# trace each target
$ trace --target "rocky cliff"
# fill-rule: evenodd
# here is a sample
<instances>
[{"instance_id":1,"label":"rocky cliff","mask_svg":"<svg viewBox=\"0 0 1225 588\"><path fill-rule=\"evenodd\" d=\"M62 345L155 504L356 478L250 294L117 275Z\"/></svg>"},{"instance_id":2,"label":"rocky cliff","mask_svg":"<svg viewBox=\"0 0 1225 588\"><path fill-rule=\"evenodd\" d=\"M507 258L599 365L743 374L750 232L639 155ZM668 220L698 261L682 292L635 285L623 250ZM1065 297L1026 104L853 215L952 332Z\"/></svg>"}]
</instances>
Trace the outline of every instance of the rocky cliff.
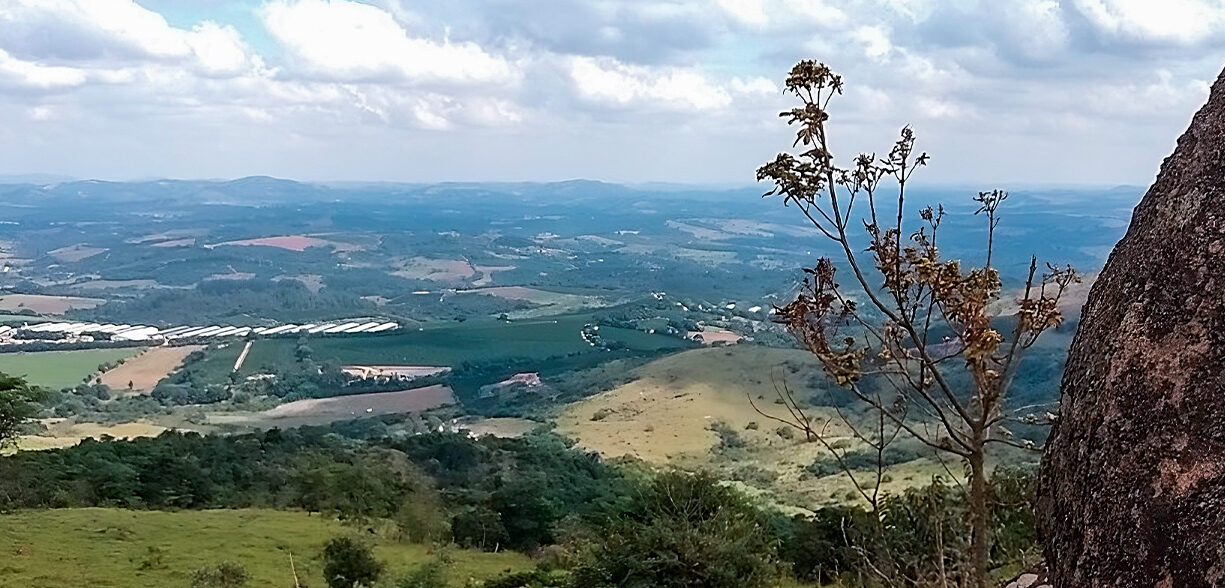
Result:
<instances>
[{"instance_id":1,"label":"rocky cliff","mask_svg":"<svg viewBox=\"0 0 1225 588\"><path fill-rule=\"evenodd\" d=\"M1063 378L1061 417L1049 439L1040 474L1039 503L1040 523L1056 587L1110 586L1182 588L1225 585L1225 76L1224 72L1153 184L1135 210L1128 232L1115 248L1087 300Z\"/></svg>"}]
</instances>

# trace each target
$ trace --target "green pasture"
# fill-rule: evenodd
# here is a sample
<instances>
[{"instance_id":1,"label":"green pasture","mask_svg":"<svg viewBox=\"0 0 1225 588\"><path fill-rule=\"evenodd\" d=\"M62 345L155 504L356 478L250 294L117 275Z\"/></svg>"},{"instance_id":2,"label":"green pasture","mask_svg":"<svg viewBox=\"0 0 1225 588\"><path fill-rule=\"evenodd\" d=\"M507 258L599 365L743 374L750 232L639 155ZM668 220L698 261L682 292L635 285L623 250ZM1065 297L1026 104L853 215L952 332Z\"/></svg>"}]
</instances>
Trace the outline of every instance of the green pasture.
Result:
<instances>
[{"instance_id":1,"label":"green pasture","mask_svg":"<svg viewBox=\"0 0 1225 588\"><path fill-rule=\"evenodd\" d=\"M250 588L283 588L294 585L294 568L302 586L324 586L319 553L330 538L355 532L333 519L304 513L254 509L168 512L90 508L16 512L0 516L0 588L157 587L189 587L192 571L228 560L242 565L251 576ZM484 579L509 571L531 568L528 557L514 552L490 553L449 548L446 553L453 563L448 568L453 585L463 585L469 578ZM389 577L400 576L438 556L437 549L376 538L365 532L363 540L376 542L375 557L387 563Z\"/></svg>"},{"instance_id":2,"label":"green pasture","mask_svg":"<svg viewBox=\"0 0 1225 588\"><path fill-rule=\"evenodd\" d=\"M592 319L586 314L558 316L507 322L488 319L479 319L435 325L384 336L312 337L307 341L316 362L330 361L348 365L428 365L455 366L465 362L493 361L511 358L543 359L578 354L603 352L591 347L581 336L582 327ZM243 373L257 373L262 366L283 364L294 361L294 351L299 342L295 338L256 340L244 364ZM606 340L624 343L633 351L647 352L688 347L689 343L674 337L618 328L602 327L600 333Z\"/></svg>"},{"instance_id":3,"label":"green pasture","mask_svg":"<svg viewBox=\"0 0 1225 588\"><path fill-rule=\"evenodd\" d=\"M140 352L141 348L123 348L121 349L94 349L63 351L21 352L0 354L0 372L24 377L32 384L51 389L69 388L82 383L85 377L95 372L100 364L129 358Z\"/></svg>"}]
</instances>

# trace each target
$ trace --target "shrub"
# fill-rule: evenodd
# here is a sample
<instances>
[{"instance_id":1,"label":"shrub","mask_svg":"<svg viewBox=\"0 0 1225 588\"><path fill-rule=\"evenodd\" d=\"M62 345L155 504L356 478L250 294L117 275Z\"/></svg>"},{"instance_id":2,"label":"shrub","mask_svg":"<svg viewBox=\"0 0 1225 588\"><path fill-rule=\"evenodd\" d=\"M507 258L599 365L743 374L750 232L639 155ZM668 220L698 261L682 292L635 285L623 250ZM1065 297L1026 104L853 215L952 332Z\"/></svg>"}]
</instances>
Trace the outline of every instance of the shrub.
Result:
<instances>
[{"instance_id":1,"label":"shrub","mask_svg":"<svg viewBox=\"0 0 1225 588\"><path fill-rule=\"evenodd\" d=\"M481 588L568 588L574 585L570 580L569 575L563 572L548 572L540 570L508 573L480 584Z\"/></svg>"},{"instance_id":2,"label":"shrub","mask_svg":"<svg viewBox=\"0 0 1225 588\"><path fill-rule=\"evenodd\" d=\"M450 522L445 514L441 500L436 491L419 489L403 503L394 515L394 521L401 539L411 543L443 543L451 540L451 529Z\"/></svg>"},{"instance_id":3,"label":"shrub","mask_svg":"<svg viewBox=\"0 0 1225 588\"><path fill-rule=\"evenodd\" d=\"M605 527L595 531L596 538L590 541L574 571L574 585L586 588L609 588L626 586L736 588L766 586L775 576L775 549L760 513L735 490L722 486L711 476L671 472L660 475L642 490L642 497L619 512L611 512Z\"/></svg>"},{"instance_id":4,"label":"shrub","mask_svg":"<svg viewBox=\"0 0 1225 588\"><path fill-rule=\"evenodd\" d=\"M216 565L203 567L192 573L191 580L191 588L241 588L249 582L250 576L244 567L234 562L227 561Z\"/></svg>"},{"instance_id":5,"label":"shrub","mask_svg":"<svg viewBox=\"0 0 1225 588\"><path fill-rule=\"evenodd\" d=\"M449 585L446 579L443 561L435 560L418 567L395 583L395 588L445 588Z\"/></svg>"},{"instance_id":6,"label":"shrub","mask_svg":"<svg viewBox=\"0 0 1225 588\"><path fill-rule=\"evenodd\" d=\"M384 571L384 564L375 560L369 546L347 537L337 537L327 543L323 552L324 572L325 581L330 588L352 588L373 586Z\"/></svg>"},{"instance_id":7,"label":"shrub","mask_svg":"<svg viewBox=\"0 0 1225 588\"><path fill-rule=\"evenodd\" d=\"M499 513L482 505L477 505L465 509L452 518L451 527L455 542L464 547L495 550L509 541L509 536Z\"/></svg>"}]
</instances>

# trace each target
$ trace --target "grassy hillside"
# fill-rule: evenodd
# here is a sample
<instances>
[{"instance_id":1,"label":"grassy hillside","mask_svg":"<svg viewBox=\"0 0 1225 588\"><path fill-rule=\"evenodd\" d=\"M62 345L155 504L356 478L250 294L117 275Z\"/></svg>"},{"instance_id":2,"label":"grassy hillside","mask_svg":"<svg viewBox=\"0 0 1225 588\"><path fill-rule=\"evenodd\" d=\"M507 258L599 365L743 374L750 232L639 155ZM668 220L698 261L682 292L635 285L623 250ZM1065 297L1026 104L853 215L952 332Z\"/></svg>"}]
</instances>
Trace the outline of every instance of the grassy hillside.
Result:
<instances>
[{"instance_id":1,"label":"grassy hillside","mask_svg":"<svg viewBox=\"0 0 1225 588\"><path fill-rule=\"evenodd\" d=\"M686 351L653 361L635 370L632 381L559 409L555 416L558 432L576 440L582 446L610 457L631 456L656 464L715 471L721 478L742 483L743 488L782 505L807 507L858 502L853 486L820 444L807 442L789 430L780 435L780 424L754 411L749 398L764 412L784 418L788 414L776 401L775 385L788 387L806 408L807 414L819 425L831 441L841 441L850 452L861 449L830 404L837 399L847 403L842 414L858 415L863 407L829 386L816 359L806 351L751 345L736 345ZM881 487L892 493L927 484L937 475L948 477L949 472L924 448L907 439L900 440L889 457L889 475ZM1002 464L1034 458L1019 452L998 451L996 456ZM869 464L862 464L861 483L872 482Z\"/></svg>"},{"instance_id":2,"label":"grassy hillside","mask_svg":"<svg viewBox=\"0 0 1225 588\"><path fill-rule=\"evenodd\" d=\"M319 555L326 540L351 531L332 519L300 513L265 510L237 510L165 512L89 508L22 512L0 515L0 548L5 555L0 560L0 588L187 586L193 570L226 560L241 563L252 576L251 588L293 586L290 552L303 587L323 585ZM530 568L528 557L511 552L491 553L455 549L448 554L455 560L450 569L454 583L471 578L484 579L510 569ZM427 547L384 542L376 546L376 557L388 563L390 575L399 575L436 557Z\"/></svg>"},{"instance_id":3,"label":"grassy hillside","mask_svg":"<svg viewBox=\"0 0 1225 588\"><path fill-rule=\"evenodd\" d=\"M140 352L139 348L123 348L121 349L96 349L65 351L25 352L0 354L0 372L24 377L32 384L52 389L70 387L82 383L83 378L95 372L100 364L128 358Z\"/></svg>"}]
</instances>

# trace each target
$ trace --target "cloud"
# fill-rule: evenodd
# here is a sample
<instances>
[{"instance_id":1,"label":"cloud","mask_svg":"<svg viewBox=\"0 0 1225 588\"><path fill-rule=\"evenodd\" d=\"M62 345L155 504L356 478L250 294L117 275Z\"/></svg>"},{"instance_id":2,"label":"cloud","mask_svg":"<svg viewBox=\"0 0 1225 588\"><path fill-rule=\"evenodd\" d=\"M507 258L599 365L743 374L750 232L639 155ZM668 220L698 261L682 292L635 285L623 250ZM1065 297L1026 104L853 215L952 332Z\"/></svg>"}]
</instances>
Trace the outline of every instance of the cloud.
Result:
<instances>
[{"instance_id":1,"label":"cloud","mask_svg":"<svg viewBox=\"0 0 1225 588\"><path fill-rule=\"evenodd\" d=\"M607 56L638 64L665 64L688 58L716 43L727 23L726 12L711 8L709 0L534 0L530 2L515 0L459 0L452 2L411 3L412 12L402 9L398 0L386 0L389 8L402 22L410 21L428 31L444 34L448 32L492 50L523 48L534 52L568 55Z\"/></svg>"},{"instance_id":2,"label":"cloud","mask_svg":"<svg viewBox=\"0 0 1225 588\"><path fill-rule=\"evenodd\" d=\"M46 66L17 59L0 49L0 82L7 81L8 85L25 89L48 90L55 90L80 86L86 82L87 76L80 70L68 67L56 66Z\"/></svg>"},{"instance_id":3,"label":"cloud","mask_svg":"<svg viewBox=\"0 0 1225 588\"><path fill-rule=\"evenodd\" d=\"M145 9L130 0L9 0L0 7L0 42L22 58L92 61L112 59L167 58L182 58L192 53L184 31L174 30L160 14Z\"/></svg>"},{"instance_id":4,"label":"cloud","mask_svg":"<svg viewBox=\"0 0 1225 588\"><path fill-rule=\"evenodd\" d=\"M366 81L502 83L514 80L513 68L507 60L490 54L473 42L438 41L411 36L388 12L373 6L340 0L275 0L264 7L263 19L270 33L287 48L305 71L321 79L340 81Z\"/></svg>"},{"instance_id":5,"label":"cloud","mask_svg":"<svg viewBox=\"0 0 1225 588\"><path fill-rule=\"evenodd\" d=\"M0 6L0 45L11 58L31 66L9 65L34 72L32 79L43 79L53 86L81 86L87 82L116 83L133 77L130 69L148 65L187 67L210 77L236 76L256 66L239 34L232 26L203 21L190 30L172 27L162 15L144 8L130 0L11 0Z\"/></svg>"},{"instance_id":6,"label":"cloud","mask_svg":"<svg viewBox=\"0 0 1225 588\"><path fill-rule=\"evenodd\" d=\"M892 49L892 44L886 31L882 28L878 26L862 26L854 30L852 35L854 39L862 43L864 52L867 57L874 60L884 60L889 54Z\"/></svg>"},{"instance_id":7,"label":"cloud","mask_svg":"<svg viewBox=\"0 0 1225 588\"><path fill-rule=\"evenodd\" d=\"M1220 37L1225 19L1225 3L1218 0L1075 0L1074 5L1097 29L1111 38L1160 43L1189 44L1203 41L1213 37Z\"/></svg>"},{"instance_id":8,"label":"cloud","mask_svg":"<svg viewBox=\"0 0 1225 588\"><path fill-rule=\"evenodd\" d=\"M702 111L723 109L732 105L735 95L770 93L775 90L773 84L761 77L748 80L734 79L724 84L713 81L703 73L693 68L632 66L610 58L575 57L567 59L568 73L580 97L595 102L621 107L638 107L650 110L670 110L677 109Z\"/></svg>"},{"instance_id":9,"label":"cloud","mask_svg":"<svg viewBox=\"0 0 1225 588\"><path fill-rule=\"evenodd\" d=\"M254 62L248 55L248 51L239 34L232 26L224 26L209 22L198 24L187 36L187 41L202 73L211 76L228 76L237 75L249 69Z\"/></svg>"},{"instance_id":10,"label":"cloud","mask_svg":"<svg viewBox=\"0 0 1225 588\"><path fill-rule=\"evenodd\" d=\"M730 15L737 21L748 26L758 27L766 25L769 21L765 8L764 0L716 0L717 5Z\"/></svg>"},{"instance_id":11,"label":"cloud","mask_svg":"<svg viewBox=\"0 0 1225 588\"><path fill-rule=\"evenodd\" d=\"M1134 181L1138 162L1157 161L1216 75L1225 47L1225 0L957 0L451 0L444 2L382 0L0 0L0 120L0 172L40 171L40 161L134 175L280 173L289 176L418 179L473 172L470 161L483 158L482 173L541 178L590 174L603 178L748 180L755 165L791 141L775 114L788 104L777 85L798 58L821 58L845 76L848 92L834 103L832 115L844 148L888 147L901 124L913 124L938 159L932 177L1014 175L1053 181L1089 177ZM1117 152L1117 165L1090 168L1056 165L1091 150Z\"/></svg>"},{"instance_id":12,"label":"cloud","mask_svg":"<svg viewBox=\"0 0 1225 588\"><path fill-rule=\"evenodd\" d=\"M830 5L826 0L782 0L780 5L775 9L781 13L793 17L800 17L799 20L807 24L816 24L826 27L844 26L851 20L845 11L835 6ZM790 17L785 20L792 20Z\"/></svg>"}]
</instances>

